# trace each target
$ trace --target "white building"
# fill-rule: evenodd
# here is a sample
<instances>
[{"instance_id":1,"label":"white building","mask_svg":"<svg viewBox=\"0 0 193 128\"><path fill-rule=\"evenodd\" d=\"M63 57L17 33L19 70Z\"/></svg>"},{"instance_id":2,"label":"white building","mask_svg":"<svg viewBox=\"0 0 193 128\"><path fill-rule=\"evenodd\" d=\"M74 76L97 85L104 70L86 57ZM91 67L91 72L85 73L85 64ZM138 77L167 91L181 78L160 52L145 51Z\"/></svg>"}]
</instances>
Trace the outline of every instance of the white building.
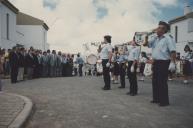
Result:
<instances>
[{"instance_id":1,"label":"white building","mask_svg":"<svg viewBox=\"0 0 193 128\"><path fill-rule=\"evenodd\" d=\"M184 9L184 15L180 17L178 17L169 21L171 28L171 34L176 42L177 44L176 43L177 48L177 52L180 52L182 55L184 52L184 46L188 44L191 48L192 50L193 48L193 13L191 8L189 7L191 6L186 5Z\"/></svg>"},{"instance_id":2,"label":"white building","mask_svg":"<svg viewBox=\"0 0 193 128\"><path fill-rule=\"evenodd\" d=\"M17 44L16 39L16 15L17 15L19 10L7 0L0 0L0 47L8 49L9 48L11 48Z\"/></svg>"},{"instance_id":3,"label":"white building","mask_svg":"<svg viewBox=\"0 0 193 128\"><path fill-rule=\"evenodd\" d=\"M49 44L47 42L47 32L49 28L44 21L41 20L28 15L20 12L17 15L17 22L16 31L18 36L17 37L17 43L23 45L27 48L31 47L32 46L36 49L46 50L49 49Z\"/></svg>"}]
</instances>

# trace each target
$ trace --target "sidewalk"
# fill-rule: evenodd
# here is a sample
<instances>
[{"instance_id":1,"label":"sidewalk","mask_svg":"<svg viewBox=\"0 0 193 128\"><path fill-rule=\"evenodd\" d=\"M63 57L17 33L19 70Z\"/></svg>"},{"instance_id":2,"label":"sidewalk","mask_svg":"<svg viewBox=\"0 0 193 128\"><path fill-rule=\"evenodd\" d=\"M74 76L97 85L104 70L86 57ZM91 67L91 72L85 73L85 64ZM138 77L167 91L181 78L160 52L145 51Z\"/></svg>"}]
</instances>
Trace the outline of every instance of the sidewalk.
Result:
<instances>
[{"instance_id":1,"label":"sidewalk","mask_svg":"<svg viewBox=\"0 0 193 128\"><path fill-rule=\"evenodd\" d=\"M24 125L31 113L33 104L32 104L31 100L23 96L18 95L14 94L4 93L6 92L0 92L0 128L20 128Z\"/></svg>"}]
</instances>

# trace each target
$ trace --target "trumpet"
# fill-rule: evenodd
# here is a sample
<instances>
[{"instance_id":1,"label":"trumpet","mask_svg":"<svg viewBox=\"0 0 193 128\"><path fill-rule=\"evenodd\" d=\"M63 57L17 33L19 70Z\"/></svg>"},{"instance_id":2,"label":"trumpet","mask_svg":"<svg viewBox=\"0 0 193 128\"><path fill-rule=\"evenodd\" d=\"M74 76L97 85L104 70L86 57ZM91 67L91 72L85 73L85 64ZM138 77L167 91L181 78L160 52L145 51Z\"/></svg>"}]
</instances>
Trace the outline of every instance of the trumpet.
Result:
<instances>
[{"instance_id":1,"label":"trumpet","mask_svg":"<svg viewBox=\"0 0 193 128\"><path fill-rule=\"evenodd\" d=\"M155 34L157 29L153 29L152 31L140 32L135 32L134 38L136 43L139 45L141 45L144 41L145 37L146 39L147 37L152 35Z\"/></svg>"}]
</instances>

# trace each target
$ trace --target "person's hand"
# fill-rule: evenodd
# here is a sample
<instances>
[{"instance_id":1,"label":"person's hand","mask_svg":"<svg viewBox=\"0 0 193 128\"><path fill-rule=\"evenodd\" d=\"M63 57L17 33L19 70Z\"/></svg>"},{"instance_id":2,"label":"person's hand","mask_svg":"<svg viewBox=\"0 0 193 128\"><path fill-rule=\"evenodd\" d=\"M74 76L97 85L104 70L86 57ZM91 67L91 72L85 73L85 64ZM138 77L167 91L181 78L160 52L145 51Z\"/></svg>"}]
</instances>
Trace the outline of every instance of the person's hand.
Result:
<instances>
[{"instance_id":1,"label":"person's hand","mask_svg":"<svg viewBox=\"0 0 193 128\"><path fill-rule=\"evenodd\" d=\"M106 67L110 67L110 63L108 62L106 65Z\"/></svg>"},{"instance_id":2,"label":"person's hand","mask_svg":"<svg viewBox=\"0 0 193 128\"><path fill-rule=\"evenodd\" d=\"M175 62L171 61L170 65L169 66L168 70L172 72L175 72L176 68Z\"/></svg>"},{"instance_id":3,"label":"person's hand","mask_svg":"<svg viewBox=\"0 0 193 128\"><path fill-rule=\"evenodd\" d=\"M153 64L153 60L147 60L147 62L145 63L152 64Z\"/></svg>"},{"instance_id":4,"label":"person's hand","mask_svg":"<svg viewBox=\"0 0 193 128\"><path fill-rule=\"evenodd\" d=\"M131 73L135 72L134 71L134 65L132 65L130 69Z\"/></svg>"}]
</instances>

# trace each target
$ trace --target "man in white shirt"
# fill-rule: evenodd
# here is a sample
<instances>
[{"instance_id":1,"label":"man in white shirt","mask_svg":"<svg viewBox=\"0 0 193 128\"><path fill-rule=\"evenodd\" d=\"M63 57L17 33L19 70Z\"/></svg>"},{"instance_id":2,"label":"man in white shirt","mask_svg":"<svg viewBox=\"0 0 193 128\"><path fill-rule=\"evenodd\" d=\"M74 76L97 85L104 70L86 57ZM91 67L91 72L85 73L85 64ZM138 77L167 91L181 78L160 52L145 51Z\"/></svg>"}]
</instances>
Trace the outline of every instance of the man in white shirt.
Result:
<instances>
[{"instance_id":1,"label":"man in white shirt","mask_svg":"<svg viewBox=\"0 0 193 128\"><path fill-rule=\"evenodd\" d=\"M153 101L152 99L151 103L156 103L160 105L158 106L168 106L169 104L168 85L167 80L168 82L168 70L170 63L175 63L176 53L176 44L175 42L170 35L167 34L170 28L169 24L165 23L167 22L160 21L158 25L158 27L156 31L156 36L149 40L148 39L148 35L145 39L144 47L145 46L149 46L147 47L152 48L153 68L152 67L153 74L152 79L153 97Z\"/></svg>"},{"instance_id":2,"label":"man in white shirt","mask_svg":"<svg viewBox=\"0 0 193 128\"><path fill-rule=\"evenodd\" d=\"M109 90L111 89L110 82L110 66L112 55L112 49L113 47L111 45L111 37L110 35L106 35L105 37L104 35L104 44L105 44L101 51L101 55L103 70L103 76L105 84L105 87L104 85L103 90Z\"/></svg>"}]
</instances>

